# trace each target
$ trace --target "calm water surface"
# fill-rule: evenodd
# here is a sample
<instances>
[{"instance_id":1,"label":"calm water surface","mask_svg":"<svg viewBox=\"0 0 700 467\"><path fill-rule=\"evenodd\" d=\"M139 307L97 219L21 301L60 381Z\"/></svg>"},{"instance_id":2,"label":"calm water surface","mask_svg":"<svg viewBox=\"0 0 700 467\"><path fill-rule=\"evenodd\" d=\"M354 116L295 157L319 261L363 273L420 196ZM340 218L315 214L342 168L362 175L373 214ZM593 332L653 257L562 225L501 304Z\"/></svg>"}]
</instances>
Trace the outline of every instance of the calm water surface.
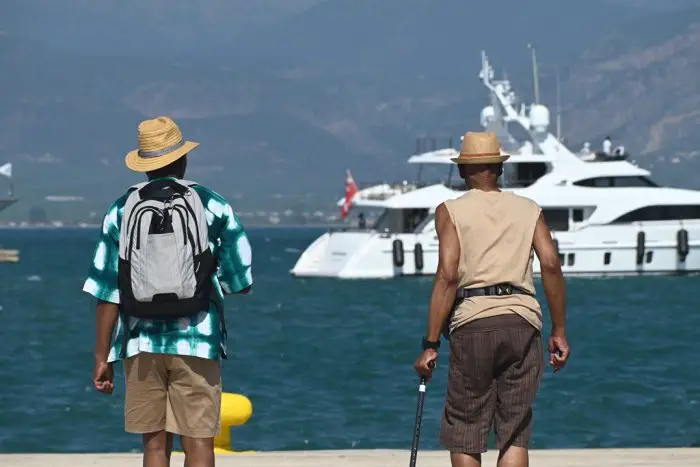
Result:
<instances>
[{"instance_id":1,"label":"calm water surface","mask_svg":"<svg viewBox=\"0 0 700 467\"><path fill-rule=\"evenodd\" d=\"M287 274L300 252L319 234L319 230L262 229L249 231L254 250L254 294L226 299L230 356L224 367L224 390L247 395L254 404L254 415L247 425L232 430L234 448L260 450L410 448L417 383L411 364L417 355L424 328L432 279L410 278L388 281L298 280ZM698 278L569 279L569 334L573 355L564 373L545 374L535 408L534 448L669 446L700 446L700 315ZM116 366L117 388L112 398L94 392L91 382L94 319L92 299L80 291L97 234L95 230L2 230L0 242L6 248L21 248L21 263L0 265L0 452L126 451L139 448L139 438L123 432L123 389L120 365ZM444 351L427 394L421 444L424 449L437 448L439 421L445 390L447 355Z\"/></svg>"}]
</instances>

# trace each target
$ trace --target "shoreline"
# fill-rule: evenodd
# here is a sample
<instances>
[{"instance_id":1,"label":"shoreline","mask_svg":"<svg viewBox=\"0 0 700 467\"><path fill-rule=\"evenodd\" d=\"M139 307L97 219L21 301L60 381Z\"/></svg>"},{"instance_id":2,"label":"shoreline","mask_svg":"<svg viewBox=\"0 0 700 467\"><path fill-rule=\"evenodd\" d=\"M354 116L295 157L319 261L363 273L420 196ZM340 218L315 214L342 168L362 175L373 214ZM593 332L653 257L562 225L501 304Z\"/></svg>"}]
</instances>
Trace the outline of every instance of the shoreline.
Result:
<instances>
[{"instance_id":1,"label":"shoreline","mask_svg":"<svg viewBox=\"0 0 700 467\"><path fill-rule=\"evenodd\" d=\"M700 463L700 448L659 448L597 449L569 449L531 450L530 455L531 463L540 467L587 467L594 466L617 467L629 466L648 467L697 467ZM403 467L409 461L410 451L406 450L376 450L284 451L231 454L221 454L216 456L216 462L218 466L278 467L282 465L289 467L326 467L330 466L365 467L369 464L384 467ZM43 467L47 465L54 467L77 467L97 465L109 467L141 465L141 453L52 454L0 454L0 465L7 467ZM445 451L426 451L418 452L417 464L421 467L441 467L449 465L449 454ZM491 450L483 456L483 465L495 465L497 458L497 451ZM181 457L182 453L173 453L173 457Z\"/></svg>"}]
</instances>

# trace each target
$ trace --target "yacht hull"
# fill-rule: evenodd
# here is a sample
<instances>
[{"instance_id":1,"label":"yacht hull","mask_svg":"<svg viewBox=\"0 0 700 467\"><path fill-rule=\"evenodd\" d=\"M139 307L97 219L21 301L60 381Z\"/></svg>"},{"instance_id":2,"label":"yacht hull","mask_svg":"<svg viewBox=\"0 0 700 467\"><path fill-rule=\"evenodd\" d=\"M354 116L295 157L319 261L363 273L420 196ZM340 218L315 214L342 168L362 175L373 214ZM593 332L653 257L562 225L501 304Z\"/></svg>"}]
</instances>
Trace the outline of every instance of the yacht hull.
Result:
<instances>
[{"instance_id":1,"label":"yacht hull","mask_svg":"<svg viewBox=\"0 0 700 467\"><path fill-rule=\"evenodd\" d=\"M558 242L562 269L565 276L597 277L653 275L683 275L700 273L700 221L685 221L683 227L677 222L669 222L662 225L647 225L591 226L575 232L557 232L554 236ZM438 255L438 242L435 232L412 234L386 234L370 231L329 232L322 235L303 252L291 272L295 277L329 277L343 279L387 279L405 276L434 275L437 269ZM676 235L681 228L688 232L688 255L682 260ZM396 240L400 241L403 253L403 264L396 264ZM541 269L536 254L533 263L533 272L538 276ZM638 232L644 232L644 242L639 243Z\"/></svg>"}]
</instances>

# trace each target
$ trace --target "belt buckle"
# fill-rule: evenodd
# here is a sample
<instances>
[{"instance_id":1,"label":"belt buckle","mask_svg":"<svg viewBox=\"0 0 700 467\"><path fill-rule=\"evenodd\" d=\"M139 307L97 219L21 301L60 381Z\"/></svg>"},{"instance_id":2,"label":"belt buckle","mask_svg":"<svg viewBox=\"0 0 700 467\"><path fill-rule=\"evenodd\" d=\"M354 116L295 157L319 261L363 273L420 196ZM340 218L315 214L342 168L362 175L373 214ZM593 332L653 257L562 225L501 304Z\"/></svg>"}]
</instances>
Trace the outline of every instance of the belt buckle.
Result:
<instances>
[{"instance_id":1,"label":"belt buckle","mask_svg":"<svg viewBox=\"0 0 700 467\"><path fill-rule=\"evenodd\" d=\"M510 284L500 284L496 286L496 294L499 296L512 294L512 288Z\"/></svg>"}]
</instances>

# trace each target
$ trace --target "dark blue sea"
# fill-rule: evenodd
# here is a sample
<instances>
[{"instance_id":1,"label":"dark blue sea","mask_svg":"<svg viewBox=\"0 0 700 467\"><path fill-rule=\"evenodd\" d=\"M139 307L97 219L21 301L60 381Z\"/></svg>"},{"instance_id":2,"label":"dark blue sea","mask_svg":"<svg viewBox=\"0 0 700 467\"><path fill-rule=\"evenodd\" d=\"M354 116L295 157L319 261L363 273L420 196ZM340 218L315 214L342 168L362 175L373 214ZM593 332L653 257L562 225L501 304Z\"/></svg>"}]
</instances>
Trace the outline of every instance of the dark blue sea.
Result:
<instances>
[{"instance_id":1,"label":"dark blue sea","mask_svg":"<svg viewBox=\"0 0 700 467\"><path fill-rule=\"evenodd\" d=\"M247 425L232 430L233 448L263 450L410 448L416 400L417 379L412 368L425 327L431 278L416 278L380 281L299 280L288 273L300 253L321 231L300 229L252 229L254 294L226 299L230 357L224 364L224 391L245 394L253 401L254 415ZM569 333L572 355L568 368L556 375L546 372L535 407L534 448L619 447L671 447L700 445L700 278L568 279ZM91 383L94 319L93 300L80 291L96 239L97 230L0 230L0 245L21 250L20 264L0 264L0 452L112 452L139 449L140 438L123 432L123 388L120 364L117 368L117 388L111 398L95 392ZM438 448L437 438L446 382L447 350L441 355L435 377L428 388L421 442L422 449ZM539 283L538 294L546 307Z\"/></svg>"}]
</instances>

